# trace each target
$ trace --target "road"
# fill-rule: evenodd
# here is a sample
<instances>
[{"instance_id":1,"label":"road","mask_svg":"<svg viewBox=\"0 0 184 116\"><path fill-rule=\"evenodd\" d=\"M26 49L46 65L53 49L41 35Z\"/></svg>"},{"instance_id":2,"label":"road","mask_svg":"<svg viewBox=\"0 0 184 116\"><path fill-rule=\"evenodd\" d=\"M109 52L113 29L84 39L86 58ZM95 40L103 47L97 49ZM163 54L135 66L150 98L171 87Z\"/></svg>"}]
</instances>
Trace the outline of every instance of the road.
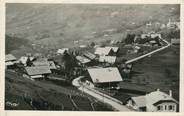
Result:
<instances>
[{"instance_id":1,"label":"road","mask_svg":"<svg viewBox=\"0 0 184 116\"><path fill-rule=\"evenodd\" d=\"M83 92L84 92L94 97L100 101L104 103L106 103L112 106L115 110L120 111L132 111L132 110L128 108L124 105L122 105L121 101L117 100L118 99L112 98L112 97L98 91L92 88L90 88L82 84L81 85L80 79L84 77L81 77L83 76L79 77L73 80L72 83L75 86L80 90ZM163 47L148 53L133 59L129 60L125 62L126 64L131 63L133 62L141 59L148 56L160 51L161 51L167 48L171 45L170 43L163 39L161 40L163 41L168 45L164 46Z\"/></svg>"},{"instance_id":2,"label":"road","mask_svg":"<svg viewBox=\"0 0 184 116\"><path fill-rule=\"evenodd\" d=\"M125 64L128 64L141 59L148 56L160 51L161 51L167 48L171 45L170 43L163 39L161 40L164 41L167 45L162 47L162 48L157 49L153 51L143 55L127 61L126 60Z\"/></svg>"},{"instance_id":3,"label":"road","mask_svg":"<svg viewBox=\"0 0 184 116\"><path fill-rule=\"evenodd\" d=\"M83 77L79 77L75 79L72 81L72 83L73 85L77 87L78 87L79 90L88 94L92 96L102 102L105 103L109 104L109 105L117 111L128 111L126 112L131 111L133 110L129 109L124 105L122 105L122 102L113 98L112 97L102 93L92 88L90 88L80 83L80 79Z\"/></svg>"}]
</instances>

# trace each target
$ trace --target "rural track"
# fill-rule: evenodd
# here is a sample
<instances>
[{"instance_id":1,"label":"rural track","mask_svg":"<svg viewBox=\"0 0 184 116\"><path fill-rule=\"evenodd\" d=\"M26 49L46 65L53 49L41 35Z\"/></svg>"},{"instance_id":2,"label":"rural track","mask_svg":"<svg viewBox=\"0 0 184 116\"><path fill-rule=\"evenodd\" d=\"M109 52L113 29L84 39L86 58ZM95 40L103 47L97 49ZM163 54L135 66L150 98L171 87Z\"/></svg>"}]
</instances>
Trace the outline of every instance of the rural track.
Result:
<instances>
[{"instance_id":1,"label":"rural track","mask_svg":"<svg viewBox=\"0 0 184 116\"><path fill-rule=\"evenodd\" d=\"M113 98L107 95L106 94L104 98L104 94L100 92L99 91L95 92L96 90L90 88L90 89L86 87L81 85L80 82L79 82L82 77L83 76L81 76L77 78L72 81L72 85L73 85L79 89L80 90L94 97L100 101L108 104L112 106L115 110L120 111L132 111L132 109L130 109L123 105L117 100L118 101L114 100L116 98L110 99ZM126 64L131 63L146 57L153 54L163 50L167 48L171 45L170 43L163 39L161 40L164 41L167 45L155 50L148 53L140 56L136 58L129 60L125 62Z\"/></svg>"}]
</instances>

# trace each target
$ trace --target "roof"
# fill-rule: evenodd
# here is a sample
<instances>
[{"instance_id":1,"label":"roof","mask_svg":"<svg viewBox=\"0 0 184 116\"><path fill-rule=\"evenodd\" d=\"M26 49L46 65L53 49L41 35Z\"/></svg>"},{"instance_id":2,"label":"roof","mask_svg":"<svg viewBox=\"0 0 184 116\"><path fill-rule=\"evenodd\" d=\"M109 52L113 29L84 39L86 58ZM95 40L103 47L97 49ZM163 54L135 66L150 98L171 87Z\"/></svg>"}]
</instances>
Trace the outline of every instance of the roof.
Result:
<instances>
[{"instance_id":1,"label":"roof","mask_svg":"<svg viewBox=\"0 0 184 116\"><path fill-rule=\"evenodd\" d=\"M111 64L115 63L116 59L116 56L100 56L99 58L99 62L102 62L113 63Z\"/></svg>"},{"instance_id":2,"label":"roof","mask_svg":"<svg viewBox=\"0 0 184 116\"><path fill-rule=\"evenodd\" d=\"M147 103L152 105L160 101L169 101L167 100L172 101L177 103L177 101L172 97L165 93L158 90L153 92L152 92L146 95L146 99Z\"/></svg>"},{"instance_id":3,"label":"roof","mask_svg":"<svg viewBox=\"0 0 184 116\"><path fill-rule=\"evenodd\" d=\"M108 55L110 53L111 49L110 47L98 47L100 48L96 48L95 54L102 55Z\"/></svg>"},{"instance_id":4,"label":"roof","mask_svg":"<svg viewBox=\"0 0 184 116\"><path fill-rule=\"evenodd\" d=\"M119 49L119 47L104 47L107 48L111 48L113 51L114 52L116 53Z\"/></svg>"},{"instance_id":5,"label":"roof","mask_svg":"<svg viewBox=\"0 0 184 116\"><path fill-rule=\"evenodd\" d=\"M139 96L137 97L132 97L132 100L135 102L138 107L145 107L146 105L146 100L145 96Z\"/></svg>"},{"instance_id":6,"label":"roof","mask_svg":"<svg viewBox=\"0 0 184 116\"><path fill-rule=\"evenodd\" d=\"M5 65L8 66L14 65L14 62L7 61L6 63L5 61Z\"/></svg>"},{"instance_id":7,"label":"roof","mask_svg":"<svg viewBox=\"0 0 184 116\"><path fill-rule=\"evenodd\" d=\"M57 69L55 64L54 61L48 61L49 65L49 68L52 69Z\"/></svg>"},{"instance_id":8,"label":"roof","mask_svg":"<svg viewBox=\"0 0 184 116\"><path fill-rule=\"evenodd\" d=\"M90 52L85 52L83 55L88 58L92 60L96 58L96 55Z\"/></svg>"},{"instance_id":9,"label":"roof","mask_svg":"<svg viewBox=\"0 0 184 116\"><path fill-rule=\"evenodd\" d=\"M26 64L27 60L28 60L28 57L26 56L22 56L19 60L21 63ZM31 61L35 58L33 57L29 57Z\"/></svg>"},{"instance_id":10,"label":"roof","mask_svg":"<svg viewBox=\"0 0 184 116\"><path fill-rule=\"evenodd\" d=\"M88 71L91 77L93 82L95 83L99 83L114 82L118 82L123 81L118 69L115 67L110 67L106 68L89 68Z\"/></svg>"},{"instance_id":11,"label":"roof","mask_svg":"<svg viewBox=\"0 0 184 116\"><path fill-rule=\"evenodd\" d=\"M87 57L80 56L76 56L76 59L80 62L84 64L87 63L88 63L92 60L85 58Z\"/></svg>"},{"instance_id":12,"label":"roof","mask_svg":"<svg viewBox=\"0 0 184 116\"><path fill-rule=\"evenodd\" d=\"M37 66L33 67L26 67L25 69L28 74L28 75L32 76L33 75L37 75L46 74L50 74L51 72L48 66Z\"/></svg>"},{"instance_id":13,"label":"roof","mask_svg":"<svg viewBox=\"0 0 184 116\"><path fill-rule=\"evenodd\" d=\"M5 57L5 61L12 61L16 60L16 57L11 54L7 54Z\"/></svg>"},{"instance_id":14,"label":"roof","mask_svg":"<svg viewBox=\"0 0 184 116\"><path fill-rule=\"evenodd\" d=\"M35 66L47 66L51 69L56 69L56 66L54 62L52 61L47 61L43 60L45 61L34 61L33 64Z\"/></svg>"},{"instance_id":15,"label":"roof","mask_svg":"<svg viewBox=\"0 0 184 116\"><path fill-rule=\"evenodd\" d=\"M64 52L69 50L69 48L61 48L63 49L58 49L57 53L60 54L64 54Z\"/></svg>"}]
</instances>

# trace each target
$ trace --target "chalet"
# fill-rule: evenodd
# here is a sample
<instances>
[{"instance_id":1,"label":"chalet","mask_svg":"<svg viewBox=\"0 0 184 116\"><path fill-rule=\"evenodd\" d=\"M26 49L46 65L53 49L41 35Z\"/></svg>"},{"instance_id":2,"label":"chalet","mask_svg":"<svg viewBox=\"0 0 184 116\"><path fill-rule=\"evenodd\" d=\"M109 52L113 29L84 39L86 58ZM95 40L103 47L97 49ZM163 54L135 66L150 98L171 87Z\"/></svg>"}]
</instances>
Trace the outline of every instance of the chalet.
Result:
<instances>
[{"instance_id":1,"label":"chalet","mask_svg":"<svg viewBox=\"0 0 184 116\"><path fill-rule=\"evenodd\" d=\"M85 66L83 65L89 65L91 62L91 60L83 56L76 56L76 58L78 61L79 65Z\"/></svg>"},{"instance_id":2,"label":"chalet","mask_svg":"<svg viewBox=\"0 0 184 116\"><path fill-rule=\"evenodd\" d=\"M169 18L169 22L167 24L167 28L171 29L176 28L180 29L180 23L179 22L171 21Z\"/></svg>"},{"instance_id":3,"label":"chalet","mask_svg":"<svg viewBox=\"0 0 184 116\"><path fill-rule=\"evenodd\" d=\"M61 48L63 49L58 49L57 52L58 55L62 55L66 52L68 52L69 48Z\"/></svg>"},{"instance_id":4,"label":"chalet","mask_svg":"<svg viewBox=\"0 0 184 116\"><path fill-rule=\"evenodd\" d=\"M119 72L119 71L116 67L112 67L104 68L98 67L100 68L88 68L88 72L95 86L104 87L117 86L118 83L122 81L123 81L123 80Z\"/></svg>"},{"instance_id":5,"label":"chalet","mask_svg":"<svg viewBox=\"0 0 184 116\"><path fill-rule=\"evenodd\" d=\"M96 55L92 53L87 51L88 52L86 52L82 55L84 56L91 60L95 60L96 59Z\"/></svg>"},{"instance_id":6,"label":"chalet","mask_svg":"<svg viewBox=\"0 0 184 116\"><path fill-rule=\"evenodd\" d=\"M111 52L113 52L111 48L99 47L100 48L96 48L96 50L94 54L101 56L107 56L111 54L113 53Z\"/></svg>"},{"instance_id":7,"label":"chalet","mask_svg":"<svg viewBox=\"0 0 184 116\"><path fill-rule=\"evenodd\" d=\"M19 60L19 62L23 64L25 66L27 66L27 63L29 57L30 61L32 61L36 58L32 57L22 56Z\"/></svg>"},{"instance_id":8,"label":"chalet","mask_svg":"<svg viewBox=\"0 0 184 116\"><path fill-rule=\"evenodd\" d=\"M116 62L116 56L100 56L99 58L99 62L104 62L108 63L113 64Z\"/></svg>"},{"instance_id":9,"label":"chalet","mask_svg":"<svg viewBox=\"0 0 184 116\"><path fill-rule=\"evenodd\" d=\"M119 47L104 47L107 48L111 48L114 53L117 53L119 51Z\"/></svg>"},{"instance_id":10,"label":"chalet","mask_svg":"<svg viewBox=\"0 0 184 116\"><path fill-rule=\"evenodd\" d=\"M175 112L177 111L177 107L178 103L172 96L172 92L170 89L169 94L167 94L163 92L162 93L159 89L155 91L148 94L142 96L132 97L131 98L127 100L127 104L125 104L129 107L134 108L132 109L140 111L155 112Z\"/></svg>"},{"instance_id":11,"label":"chalet","mask_svg":"<svg viewBox=\"0 0 184 116\"><path fill-rule=\"evenodd\" d=\"M160 33L152 33L150 34L151 38L156 38L157 37L162 38Z\"/></svg>"},{"instance_id":12,"label":"chalet","mask_svg":"<svg viewBox=\"0 0 184 116\"><path fill-rule=\"evenodd\" d=\"M94 54L101 56L115 56L117 53L119 49L118 47L98 47L100 48L96 48L96 50Z\"/></svg>"},{"instance_id":13,"label":"chalet","mask_svg":"<svg viewBox=\"0 0 184 116\"><path fill-rule=\"evenodd\" d=\"M171 44L174 45L179 45L180 43L180 39L171 39Z\"/></svg>"},{"instance_id":14,"label":"chalet","mask_svg":"<svg viewBox=\"0 0 184 116\"><path fill-rule=\"evenodd\" d=\"M28 78L35 79L43 79L49 75L50 74L51 74L50 68L47 66L37 66L33 67L27 67L25 68L26 72L26 74L30 77Z\"/></svg>"},{"instance_id":15,"label":"chalet","mask_svg":"<svg viewBox=\"0 0 184 116\"><path fill-rule=\"evenodd\" d=\"M42 60L44 61L39 60L41 61L35 61L33 62L33 66L45 66L49 67L50 71L51 69L52 71L57 69L55 63L52 61Z\"/></svg>"},{"instance_id":16,"label":"chalet","mask_svg":"<svg viewBox=\"0 0 184 116\"><path fill-rule=\"evenodd\" d=\"M13 68L15 64L17 61L16 57L11 54L7 54L5 57L5 61L6 69Z\"/></svg>"}]
</instances>

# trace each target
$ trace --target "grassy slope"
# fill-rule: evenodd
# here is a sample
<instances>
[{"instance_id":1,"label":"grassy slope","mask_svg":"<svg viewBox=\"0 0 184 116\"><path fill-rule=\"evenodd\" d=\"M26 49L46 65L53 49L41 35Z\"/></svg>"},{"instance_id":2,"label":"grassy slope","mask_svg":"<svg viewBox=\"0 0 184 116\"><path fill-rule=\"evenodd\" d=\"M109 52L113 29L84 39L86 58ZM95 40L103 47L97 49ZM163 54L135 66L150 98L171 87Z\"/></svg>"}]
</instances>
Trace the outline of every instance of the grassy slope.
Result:
<instances>
[{"instance_id":1,"label":"grassy slope","mask_svg":"<svg viewBox=\"0 0 184 116\"><path fill-rule=\"evenodd\" d=\"M68 47L73 45L73 40L80 40L81 44L90 41L99 41L103 39L108 39L102 36L94 37L90 37L93 32L101 33L105 30L114 28L120 30L120 32L126 34L126 29L145 29L142 25L149 21L149 17L152 17L152 21L159 21L165 23L167 22L169 18L176 19L179 17L177 13L179 8L175 5L71 5L56 5L48 4L50 5L30 4L7 4L6 27L6 34L16 34L16 36L24 38L31 40L35 40L35 38L39 38L45 36L45 38L34 41L36 43L40 43L45 44L51 46ZM125 35L121 34L114 33L113 38L109 36L109 39L120 39ZM172 7L176 8L171 12ZM132 25L132 22L135 22L135 26Z\"/></svg>"},{"instance_id":2,"label":"grassy slope","mask_svg":"<svg viewBox=\"0 0 184 116\"><path fill-rule=\"evenodd\" d=\"M137 72L132 77L132 82L135 83L143 84L146 88L143 88L148 90L148 91L152 90L151 91L156 89L159 88L163 91L167 92L167 94L169 90L171 90L173 91L173 95L175 99L179 100L179 54L178 56L179 51L178 47L174 47L169 48L154 55L152 57L143 59L143 60L136 63L135 64L133 68L133 71ZM145 84L146 83L148 84Z\"/></svg>"},{"instance_id":3,"label":"grassy slope","mask_svg":"<svg viewBox=\"0 0 184 116\"><path fill-rule=\"evenodd\" d=\"M32 110L36 108L38 110L78 110L91 111L92 109L93 108L90 106L90 102L98 106L96 107L102 107L104 108L100 110L112 111L111 110L101 103L99 103L88 96L80 92L75 88L71 86L61 85L63 84L57 85L47 81L32 81L26 78L20 76L13 72L7 71L6 72L5 91L6 91L5 95L6 99L5 98L6 103L8 101L13 103L17 103L20 105L17 107L8 107L8 105L6 105L6 109L21 110ZM32 99L36 102L36 106L32 107L29 103L31 102L26 102L25 97L27 100L31 98ZM48 103L46 104L51 104L47 107L42 107L38 106L39 102L43 102L44 101ZM77 108L73 105L69 96L72 96L72 98L79 98L73 101L78 103Z\"/></svg>"}]
</instances>

